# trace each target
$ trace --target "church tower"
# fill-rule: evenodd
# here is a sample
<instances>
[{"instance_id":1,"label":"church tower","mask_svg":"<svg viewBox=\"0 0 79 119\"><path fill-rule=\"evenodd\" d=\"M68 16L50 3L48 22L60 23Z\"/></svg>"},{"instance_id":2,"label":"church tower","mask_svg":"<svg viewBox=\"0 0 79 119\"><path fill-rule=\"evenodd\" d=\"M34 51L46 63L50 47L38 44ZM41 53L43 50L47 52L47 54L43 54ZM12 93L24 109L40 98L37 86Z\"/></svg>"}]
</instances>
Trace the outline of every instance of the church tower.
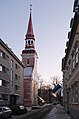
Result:
<instances>
[{"instance_id":1,"label":"church tower","mask_svg":"<svg viewBox=\"0 0 79 119\"><path fill-rule=\"evenodd\" d=\"M35 49L35 38L33 30L32 20L31 9L30 7L30 15L28 25L27 32L25 36L25 48L22 52L22 60L25 66L24 71L24 101L23 101L25 106L31 106L35 104L37 104L38 88L37 73L37 60L38 56L37 58L37 53ZM31 5L30 6L31 8Z\"/></svg>"}]
</instances>

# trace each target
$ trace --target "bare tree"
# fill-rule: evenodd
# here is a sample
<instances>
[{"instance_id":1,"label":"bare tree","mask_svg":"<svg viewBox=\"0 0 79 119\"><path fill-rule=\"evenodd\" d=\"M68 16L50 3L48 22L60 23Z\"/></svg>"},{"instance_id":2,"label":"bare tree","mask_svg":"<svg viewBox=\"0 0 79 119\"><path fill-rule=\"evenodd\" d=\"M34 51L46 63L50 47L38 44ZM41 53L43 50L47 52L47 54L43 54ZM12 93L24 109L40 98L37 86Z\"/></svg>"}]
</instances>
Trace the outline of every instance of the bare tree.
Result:
<instances>
[{"instance_id":1,"label":"bare tree","mask_svg":"<svg viewBox=\"0 0 79 119\"><path fill-rule=\"evenodd\" d=\"M55 76L54 76L49 79L51 79L51 83L54 87L57 86L57 85L62 83L61 79L59 78L61 77Z\"/></svg>"},{"instance_id":2,"label":"bare tree","mask_svg":"<svg viewBox=\"0 0 79 119\"><path fill-rule=\"evenodd\" d=\"M41 88L44 82L44 81L41 74L38 74L38 78L39 88Z\"/></svg>"}]
</instances>

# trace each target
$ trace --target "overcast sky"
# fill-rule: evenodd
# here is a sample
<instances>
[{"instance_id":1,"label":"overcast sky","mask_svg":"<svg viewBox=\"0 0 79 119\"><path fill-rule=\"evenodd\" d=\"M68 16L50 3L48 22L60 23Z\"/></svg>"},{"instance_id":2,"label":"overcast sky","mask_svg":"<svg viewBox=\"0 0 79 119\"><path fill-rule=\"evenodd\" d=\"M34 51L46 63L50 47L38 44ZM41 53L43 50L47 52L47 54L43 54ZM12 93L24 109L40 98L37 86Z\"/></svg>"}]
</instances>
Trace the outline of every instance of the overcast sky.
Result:
<instances>
[{"instance_id":1,"label":"overcast sky","mask_svg":"<svg viewBox=\"0 0 79 119\"><path fill-rule=\"evenodd\" d=\"M21 55L23 48L24 50L25 42L25 35L27 31L28 22L30 10L30 2L32 5L32 16L33 26L35 37L36 42L35 44L39 59L38 60L38 73L40 73L44 79L48 80L53 76L59 76L61 79L62 77L61 67L62 61L63 56L64 58L65 53L66 41L68 40L67 37L68 32L70 29L70 21L73 15L73 4L74 0L0 0L0 37L4 42L8 44L8 46L12 48L12 49L19 59L21 59Z\"/></svg>"}]
</instances>

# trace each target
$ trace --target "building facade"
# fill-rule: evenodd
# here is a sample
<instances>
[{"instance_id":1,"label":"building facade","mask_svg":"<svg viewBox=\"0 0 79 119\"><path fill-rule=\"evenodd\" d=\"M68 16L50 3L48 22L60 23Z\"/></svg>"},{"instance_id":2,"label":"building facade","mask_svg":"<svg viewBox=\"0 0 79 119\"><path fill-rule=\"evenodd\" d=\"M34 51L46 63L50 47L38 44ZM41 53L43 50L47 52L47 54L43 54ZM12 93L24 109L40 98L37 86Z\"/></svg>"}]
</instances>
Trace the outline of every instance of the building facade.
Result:
<instances>
[{"instance_id":1,"label":"building facade","mask_svg":"<svg viewBox=\"0 0 79 119\"><path fill-rule=\"evenodd\" d=\"M30 10L30 14L28 26L26 35L25 36L25 48L22 52L22 60L24 64L26 67L24 69L24 101L23 101L25 106L31 106L37 104L38 102L37 98L38 94L38 88L37 73L37 60L38 58L37 53L35 49L35 37L33 31L32 19L31 14L31 8Z\"/></svg>"},{"instance_id":2,"label":"building facade","mask_svg":"<svg viewBox=\"0 0 79 119\"><path fill-rule=\"evenodd\" d=\"M74 10L74 16L71 20L70 25L71 30L68 34L68 39L69 39L66 44L65 55L66 56L62 59L62 63L63 79L63 103L64 107L67 111L68 112L76 118L79 119L79 0L75 0L74 3L74 7L73 12Z\"/></svg>"},{"instance_id":3,"label":"building facade","mask_svg":"<svg viewBox=\"0 0 79 119\"><path fill-rule=\"evenodd\" d=\"M0 38L0 105L8 105L13 106L17 104L23 104L23 75L24 65L22 63L13 52L8 46L9 45L5 44Z\"/></svg>"}]
</instances>

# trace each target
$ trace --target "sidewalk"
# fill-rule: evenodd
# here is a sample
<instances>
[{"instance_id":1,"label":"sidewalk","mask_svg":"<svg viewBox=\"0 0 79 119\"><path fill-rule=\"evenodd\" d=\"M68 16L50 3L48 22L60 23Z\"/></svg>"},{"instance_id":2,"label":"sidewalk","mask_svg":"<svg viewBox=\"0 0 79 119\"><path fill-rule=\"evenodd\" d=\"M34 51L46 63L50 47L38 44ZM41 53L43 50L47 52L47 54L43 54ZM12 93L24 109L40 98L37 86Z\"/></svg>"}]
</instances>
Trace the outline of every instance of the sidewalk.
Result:
<instances>
[{"instance_id":1,"label":"sidewalk","mask_svg":"<svg viewBox=\"0 0 79 119\"><path fill-rule=\"evenodd\" d=\"M48 115L47 115L42 119L71 119L71 117L64 111L63 107L59 104L55 106L54 106Z\"/></svg>"},{"instance_id":2,"label":"sidewalk","mask_svg":"<svg viewBox=\"0 0 79 119\"><path fill-rule=\"evenodd\" d=\"M61 105L57 105L56 108L55 112L56 110L56 119L71 119L71 118L65 111Z\"/></svg>"}]
</instances>

